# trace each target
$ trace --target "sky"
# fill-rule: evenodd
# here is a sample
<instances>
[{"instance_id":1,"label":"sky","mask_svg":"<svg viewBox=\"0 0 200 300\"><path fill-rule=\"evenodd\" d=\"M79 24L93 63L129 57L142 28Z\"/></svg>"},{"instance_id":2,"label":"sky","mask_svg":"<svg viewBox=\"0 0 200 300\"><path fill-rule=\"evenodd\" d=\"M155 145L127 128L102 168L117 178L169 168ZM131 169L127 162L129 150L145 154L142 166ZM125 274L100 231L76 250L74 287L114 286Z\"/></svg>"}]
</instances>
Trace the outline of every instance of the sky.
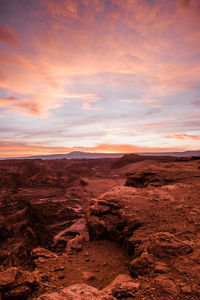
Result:
<instances>
[{"instance_id":1,"label":"sky","mask_svg":"<svg viewBox=\"0 0 200 300\"><path fill-rule=\"evenodd\" d=\"M0 0L0 157L8 157L60 153L67 153L75 150L95 152L152 152L200 150L200 0Z\"/></svg>"}]
</instances>

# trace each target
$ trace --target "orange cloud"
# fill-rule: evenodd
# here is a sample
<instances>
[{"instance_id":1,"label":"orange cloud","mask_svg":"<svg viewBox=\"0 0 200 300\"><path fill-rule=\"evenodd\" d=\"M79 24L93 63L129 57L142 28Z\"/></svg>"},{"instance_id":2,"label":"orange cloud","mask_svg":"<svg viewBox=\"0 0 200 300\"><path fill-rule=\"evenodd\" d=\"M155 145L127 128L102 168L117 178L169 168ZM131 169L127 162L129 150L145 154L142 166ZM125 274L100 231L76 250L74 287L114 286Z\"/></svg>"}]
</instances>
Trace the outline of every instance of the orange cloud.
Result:
<instances>
[{"instance_id":1,"label":"orange cloud","mask_svg":"<svg viewBox=\"0 0 200 300\"><path fill-rule=\"evenodd\" d=\"M13 103L13 102L17 100L17 98L13 97L9 97L7 98L0 98L0 107L3 107Z\"/></svg>"},{"instance_id":2,"label":"orange cloud","mask_svg":"<svg viewBox=\"0 0 200 300\"><path fill-rule=\"evenodd\" d=\"M79 98L82 102L82 108L85 110L98 110L102 108L96 106L92 106L92 104L101 99L94 94L81 94L83 93L77 94L58 93L57 94L55 90L53 93L36 94L29 98L24 98L26 99L16 97L0 98L0 106L5 108L6 112L10 112L21 113L27 115L31 115L36 117L45 118L49 116L49 109L55 109L61 106L63 102L73 101Z\"/></svg>"},{"instance_id":3,"label":"orange cloud","mask_svg":"<svg viewBox=\"0 0 200 300\"><path fill-rule=\"evenodd\" d=\"M0 101L0 107L4 107L7 113L11 112L18 113L22 113L25 115L30 115L38 117L47 117L48 115L48 110L53 107L53 104L48 102L49 108L45 105L44 107L43 103L44 101L41 96L42 95L37 95L33 98L22 99L15 97L1 98ZM57 106L58 108L58 103Z\"/></svg>"},{"instance_id":4,"label":"orange cloud","mask_svg":"<svg viewBox=\"0 0 200 300\"><path fill-rule=\"evenodd\" d=\"M185 134L173 134L169 135L166 137L180 140L193 140L197 141L200 140L200 136L191 135Z\"/></svg>"},{"instance_id":5,"label":"orange cloud","mask_svg":"<svg viewBox=\"0 0 200 300\"><path fill-rule=\"evenodd\" d=\"M61 154L68 153L72 151L81 151L99 153L128 153L151 152L162 152L175 151L179 151L184 150L177 147L165 148L160 148L142 147L134 145L108 144L100 144L95 146L87 147L80 147L76 146L72 147L61 147L45 146L40 143L34 143L36 144L23 142L7 141L0 141L0 157L16 157L23 156L38 155L57 154Z\"/></svg>"},{"instance_id":6,"label":"orange cloud","mask_svg":"<svg viewBox=\"0 0 200 300\"><path fill-rule=\"evenodd\" d=\"M125 144L121 145L113 144L101 144L93 147L89 147L87 148L83 147L81 148L85 151L99 152L124 153L129 153L148 152L157 152L174 151L178 149L176 148L162 148L154 147L156 148L146 147L142 147L134 145Z\"/></svg>"}]
</instances>

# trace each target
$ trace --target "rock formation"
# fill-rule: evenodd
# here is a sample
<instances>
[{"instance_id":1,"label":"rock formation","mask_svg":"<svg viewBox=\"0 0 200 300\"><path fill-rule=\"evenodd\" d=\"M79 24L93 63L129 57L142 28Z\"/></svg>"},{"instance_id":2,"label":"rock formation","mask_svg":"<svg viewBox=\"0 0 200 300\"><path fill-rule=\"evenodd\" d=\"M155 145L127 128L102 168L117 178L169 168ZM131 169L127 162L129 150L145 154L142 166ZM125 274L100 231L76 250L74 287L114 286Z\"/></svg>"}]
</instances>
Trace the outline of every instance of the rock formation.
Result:
<instances>
[{"instance_id":1,"label":"rock formation","mask_svg":"<svg viewBox=\"0 0 200 300\"><path fill-rule=\"evenodd\" d=\"M71 162L59 161L7 162L8 173L6 173L6 162L2 163L1 172L6 174L1 180L1 190L0 203L1 207L0 224L0 298L5 299L129 299L178 299L200 299L200 217L200 205L199 200L200 176L199 161L190 159L177 161L173 159L152 163L152 159L145 159L145 164L142 168L141 159L137 168L131 164L127 175L121 173L123 169L110 167L114 160L78 161Z\"/></svg>"}]
</instances>

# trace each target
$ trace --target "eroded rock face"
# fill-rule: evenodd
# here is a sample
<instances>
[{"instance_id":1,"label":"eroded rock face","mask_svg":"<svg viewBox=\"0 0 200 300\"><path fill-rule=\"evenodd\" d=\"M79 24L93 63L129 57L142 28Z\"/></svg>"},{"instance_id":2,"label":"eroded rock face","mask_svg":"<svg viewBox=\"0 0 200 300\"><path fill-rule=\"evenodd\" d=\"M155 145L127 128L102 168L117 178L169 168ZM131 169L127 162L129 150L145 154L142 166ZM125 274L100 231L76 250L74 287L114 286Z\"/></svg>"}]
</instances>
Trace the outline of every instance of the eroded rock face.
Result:
<instances>
[{"instance_id":1,"label":"eroded rock face","mask_svg":"<svg viewBox=\"0 0 200 300\"><path fill-rule=\"evenodd\" d=\"M76 237L74 238L69 241L68 241L66 249L67 252L70 252L74 250L78 251L82 251L81 250L83 247L84 242L86 241L84 237L85 236L80 235L76 235Z\"/></svg>"},{"instance_id":2,"label":"eroded rock face","mask_svg":"<svg viewBox=\"0 0 200 300\"><path fill-rule=\"evenodd\" d=\"M2 294L3 299L26 299L28 296L33 290L37 285L36 279L33 273L27 271L23 271L15 267L12 267L0 273L0 294Z\"/></svg>"},{"instance_id":3,"label":"eroded rock face","mask_svg":"<svg viewBox=\"0 0 200 300\"><path fill-rule=\"evenodd\" d=\"M125 185L140 188L144 188L148 186L154 186L158 187L160 186L174 184L178 182L183 182L187 181L188 175L194 177L199 177L199 173L198 170L192 170L194 171L190 173L188 172L180 172L180 169L176 167L178 166L175 164L169 164L167 169L164 164L156 167L155 166L144 168L139 169L134 171L135 172L128 172L126 175L126 181Z\"/></svg>"},{"instance_id":4,"label":"eroded rock face","mask_svg":"<svg viewBox=\"0 0 200 300\"><path fill-rule=\"evenodd\" d=\"M130 271L133 276L136 277L140 275L143 275L150 272L154 267L154 259L153 255L150 254L146 252L143 252L140 256L134 259L130 262Z\"/></svg>"},{"instance_id":5,"label":"eroded rock face","mask_svg":"<svg viewBox=\"0 0 200 300\"><path fill-rule=\"evenodd\" d=\"M179 290L178 287L172 278L169 277L171 276L162 275L160 275L156 277L154 281L155 283L155 284L160 292L165 295L166 298L175 299L177 298L179 294Z\"/></svg>"},{"instance_id":6,"label":"eroded rock face","mask_svg":"<svg viewBox=\"0 0 200 300\"><path fill-rule=\"evenodd\" d=\"M127 208L121 198L121 197L126 189L125 187L121 187L110 191L104 194L98 198L91 201L87 217L87 224L91 239L97 239L106 237L112 239L119 242L123 241L125 237L130 236L135 229L141 227L143 223L143 220L140 221L136 216L133 218L130 217L125 210Z\"/></svg>"},{"instance_id":7,"label":"eroded rock face","mask_svg":"<svg viewBox=\"0 0 200 300\"><path fill-rule=\"evenodd\" d=\"M148 251L154 255L156 257L160 258L172 256L177 256L185 255L192 252L192 247L190 242L183 241L177 238L172 234L168 232L160 232L150 237L148 244Z\"/></svg>"},{"instance_id":8,"label":"eroded rock face","mask_svg":"<svg viewBox=\"0 0 200 300\"><path fill-rule=\"evenodd\" d=\"M189 163L187 171L176 168L174 174L165 177L165 174L171 173L173 169L173 164L166 165L166 169L162 174L160 166L158 172L154 169L154 174L148 174L148 176L153 176L146 186L146 188L136 187L123 187L115 188L95 199L91 201L87 218L90 236L97 239L110 238L122 244L129 256L129 269L132 275L135 279L140 281L140 287L135 297L139 299L188 299L199 299L200 295L199 281L198 276L200 276L200 263L198 258L199 240L199 221L197 216L199 209L198 191L199 187L198 177L199 171L195 168L194 177L194 184L190 176L192 176L192 167Z\"/></svg>"},{"instance_id":9,"label":"eroded rock face","mask_svg":"<svg viewBox=\"0 0 200 300\"><path fill-rule=\"evenodd\" d=\"M84 243L89 241L89 236L87 228L85 219L81 218L81 219L77 221L65 231L65 235L70 234L75 237L71 239L67 242L66 251L69 252L74 250L79 251L82 249Z\"/></svg>"},{"instance_id":10,"label":"eroded rock face","mask_svg":"<svg viewBox=\"0 0 200 300\"><path fill-rule=\"evenodd\" d=\"M170 173L170 172L165 171L161 170L156 172L150 169L148 171L148 169L144 171L137 171L133 173L128 173L127 175L127 179L125 185L134 187L143 188L147 187L149 185L160 186L174 183L178 179L172 177Z\"/></svg>"},{"instance_id":11,"label":"eroded rock face","mask_svg":"<svg viewBox=\"0 0 200 300\"><path fill-rule=\"evenodd\" d=\"M45 294L36 299L39 300L67 300L65 299L71 300L75 300L73 299L80 300L89 300L87 299L96 300L94 299L101 300L112 300L116 299L106 293L86 284L77 284L65 288L60 291L55 293Z\"/></svg>"},{"instance_id":12,"label":"eroded rock face","mask_svg":"<svg viewBox=\"0 0 200 300\"><path fill-rule=\"evenodd\" d=\"M37 259L41 257L47 260L53 258L57 258L57 255L54 253L44 248L38 248L40 247L33 249L32 251L32 255L33 259Z\"/></svg>"},{"instance_id":13,"label":"eroded rock face","mask_svg":"<svg viewBox=\"0 0 200 300\"><path fill-rule=\"evenodd\" d=\"M12 267L0 273L0 288L1 290L5 288L10 286L10 285L14 284L17 278L20 273L18 269L14 267Z\"/></svg>"}]
</instances>

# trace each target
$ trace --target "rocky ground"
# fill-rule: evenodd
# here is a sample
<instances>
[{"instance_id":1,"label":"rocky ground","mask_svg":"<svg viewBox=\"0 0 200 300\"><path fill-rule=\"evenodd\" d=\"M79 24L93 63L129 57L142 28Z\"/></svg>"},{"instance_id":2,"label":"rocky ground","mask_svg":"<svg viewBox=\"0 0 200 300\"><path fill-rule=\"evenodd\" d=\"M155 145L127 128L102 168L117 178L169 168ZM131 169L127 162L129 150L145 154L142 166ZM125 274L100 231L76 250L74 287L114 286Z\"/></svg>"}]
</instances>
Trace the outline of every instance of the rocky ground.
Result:
<instances>
[{"instance_id":1,"label":"rocky ground","mask_svg":"<svg viewBox=\"0 0 200 300\"><path fill-rule=\"evenodd\" d=\"M188 159L184 160L153 158L143 160L131 157L122 162L115 159L91 160L60 160L44 161L40 160L20 161L1 161L0 170L1 177L0 184L0 246L0 299L129 299L200 299L200 201L199 197L200 177L200 164L198 159Z\"/></svg>"}]
</instances>

